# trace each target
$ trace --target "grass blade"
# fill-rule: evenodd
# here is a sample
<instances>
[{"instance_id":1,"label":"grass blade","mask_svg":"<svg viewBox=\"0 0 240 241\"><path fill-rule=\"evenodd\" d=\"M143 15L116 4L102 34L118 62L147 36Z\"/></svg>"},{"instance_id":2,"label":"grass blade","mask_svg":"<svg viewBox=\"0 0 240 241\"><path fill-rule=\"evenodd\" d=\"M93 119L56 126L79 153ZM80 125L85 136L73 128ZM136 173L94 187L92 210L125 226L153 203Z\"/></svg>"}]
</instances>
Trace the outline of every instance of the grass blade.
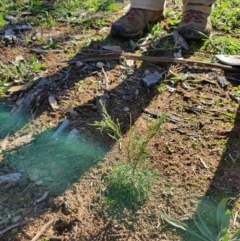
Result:
<instances>
[{"instance_id":1,"label":"grass blade","mask_svg":"<svg viewBox=\"0 0 240 241\"><path fill-rule=\"evenodd\" d=\"M222 229L219 234L216 240L217 241L222 241L225 236L226 238L227 233L228 234L226 229Z\"/></svg>"},{"instance_id":2,"label":"grass blade","mask_svg":"<svg viewBox=\"0 0 240 241\"><path fill-rule=\"evenodd\" d=\"M230 240L233 241L238 240L239 239L240 241L240 228L238 231L234 233L234 234Z\"/></svg>"},{"instance_id":3,"label":"grass blade","mask_svg":"<svg viewBox=\"0 0 240 241\"><path fill-rule=\"evenodd\" d=\"M220 231L222 230L221 226L222 228L222 224L223 216L224 216L227 204L227 203L229 200L233 200L235 198L223 198L219 204L217 208L217 220L218 230Z\"/></svg>"},{"instance_id":4,"label":"grass blade","mask_svg":"<svg viewBox=\"0 0 240 241\"><path fill-rule=\"evenodd\" d=\"M187 225L179 221L172 218L171 218L160 210L161 217L167 222L175 227L179 228L195 236L196 237L197 237L202 240L206 241L206 239L202 237Z\"/></svg>"},{"instance_id":5,"label":"grass blade","mask_svg":"<svg viewBox=\"0 0 240 241\"><path fill-rule=\"evenodd\" d=\"M229 239L228 232L222 239L221 241L229 241Z\"/></svg>"},{"instance_id":6,"label":"grass blade","mask_svg":"<svg viewBox=\"0 0 240 241\"><path fill-rule=\"evenodd\" d=\"M222 218L221 230L222 229L226 229L228 232L230 225L230 219L231 213L229 209L227 209L224 214Z\"/></svg>"},{"instance_id":7,"label":"grass blade","mask_svg":"<svg viewBox=\"0 0 240 241\"><path fill-rule=\"evenodd\" d=\"M200 222L199 223L196 219L196 215L194 215L194 222L196 226L197 226L200 231L208 240L213 241L215 240L213 235L210 231L202 217L200 213L199 212L198 210L197 212L197 216Z\"/></svg>"}]
</instances>

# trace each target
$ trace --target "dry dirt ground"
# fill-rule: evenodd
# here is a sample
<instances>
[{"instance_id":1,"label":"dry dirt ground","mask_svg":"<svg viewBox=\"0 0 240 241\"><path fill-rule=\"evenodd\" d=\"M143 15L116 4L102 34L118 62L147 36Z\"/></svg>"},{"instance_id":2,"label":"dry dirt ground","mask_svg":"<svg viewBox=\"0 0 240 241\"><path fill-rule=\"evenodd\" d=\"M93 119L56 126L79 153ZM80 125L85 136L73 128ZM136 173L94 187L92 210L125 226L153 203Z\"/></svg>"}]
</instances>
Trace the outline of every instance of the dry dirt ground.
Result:
<instances>
[{"instance_id":1,"label":"dry dirt ground","mask_svg":"<svg viewBox=\"0 0 240 241\"><path fill-rule=\"evenodd\" d=\"M70 34L66 31L76 26L61 24L51 29L35 29L30 31L55 36L66 50L59 53L36 54L37 58L46 64L45 71L24 91L2 94L0 106L2 115L1 122L1 136L0 175L18 172L22 175L19 182L0 184L0 218L5 221L0 223L0 240L9 241L23 241L32 240L49 221L49 225L41 234L38 240L49 240L53 241L74 240L181 240L188 241L197 239L171 227L160 218L159 208L173 217L192 225L191 218L199 207L204 211L210 226L214 226L214 215L218 202L224 197L237 197L236 201L232 206L232 231L239 229L240 217L240 114L239 99L234 95L239 91L240 75L223 71L218 69L204 68L179 64L154 64L138 61L102 60L70 65L60 62L69 58L72 53L77 53L77 58L92 54L97 55L105 51L103 46L117 45L127 52L132 51L128 41L112 39L108 36L110 20L104 28L93 27L88 31L79 30L79 34L85 38L85 43L78 41L71 42ZM105 178L116 163L123 162L127 159L118 152L118 144L110 139L105 132L101 132L91 125L95 120L100 120L99 99L104 99L108 112L114 120L118 119L122 125L122 130L127 139L129 128L129 118L131 114L134 131L145 137L147 120L154 120L159 113L169 113L160 131L151 141L148 146L150 154L146 161L149 167L156 167L160 178L152 185L152 194L146 202L135 210L112 208L106 204L105 196L106 186ZM13 43L0 48L2 62L14 61L19 54L27 59L34 54L28 49L39 48L37 40L27 45L23 43ZM165 80L149 88L143 85L142 79L147 73L155 71L161 73L165 70ZM205 60L214 56L198 51L183 51L184 58ZM146 53L156 56L172 56L173 52L168 50ZM67 127L61 132L56 132L61 124L68 119ZM217 79L222 77L226 79L227 85L222 87ZM6 232L1 232L12 225L17 225ZM102 61L104 70L95 64ZM25 107L27 97L32 100ZM99 39L99 35L103 40L89 41L91 39ZM9 111L14 108L13 114L8 116Z\"/></svg>"}]
</instances>

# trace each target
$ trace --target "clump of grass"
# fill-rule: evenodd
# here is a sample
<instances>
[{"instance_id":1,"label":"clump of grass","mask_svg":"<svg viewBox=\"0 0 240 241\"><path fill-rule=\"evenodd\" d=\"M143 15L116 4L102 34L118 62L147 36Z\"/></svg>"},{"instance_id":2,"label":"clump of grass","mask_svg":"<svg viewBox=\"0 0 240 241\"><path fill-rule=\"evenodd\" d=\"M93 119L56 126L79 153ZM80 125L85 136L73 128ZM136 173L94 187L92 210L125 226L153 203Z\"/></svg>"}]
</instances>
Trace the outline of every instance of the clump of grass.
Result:
<instances>
[{"instance_id":1,"label":"clump of grass","mask_svg":"<svg viewBox=\"0 0 240 241\"><path fill-rule=\"evenodd\" d=\"M208 39L206 39L204 44L201 48L202 51L206 51L210 52L214 54L233 54L231 55L238 54L239 52L239 40L230 36L225 36L213 35Z\"/></svg>"},{"instance_id":2,"label":"clump of grass","mask_svg":"<svg viewBox=\"0 0 240 241\"><path fill-rule=\"evenodd\" d=\"M213 11L211 15L211 19L214 27L215 27L219 30L229 31L234 30L238 30L239 32L240 20L240 13L239 8L240 10L240 4L239 0L225 1L227 0L218 0L214 5Z\"/></svg>"},{"instance_id":3,"label":"clump of grass","mask_svg":"<svg viewBox=\"0 0 240 241\"><path fill-rule=\"evenodd\" d=\"M37 60L35 56L31 56L29 60L29 61L22 62L20 61L16 61L11 64L6 64L0 63L0 92L4 93L8 90L5 88L9 86L9 82L24 83L22 82L28 81L32 81L37 75L40 71L44 69L44 65L39 61Z\"/></svg>"},{"instance_id":4,"label":"clump of grass","mask_svg":"<svg viewBox=\"0 0 240 241\"><path fill-rule=\"evenodd\" d=\"M134 127L130 126L129 134L127 140L124 139L121 130L121 125L118 120L114 121L112 119L108 113L103 103L101 103L103 117L101 121L96 121L93 125L107 132L110 137L114 140L119 141L122 147L122 154L125 153L126 163L122 163L114 166L112 171L106 178L107 183L106 198L107 204L112 204L124 207L133 208L144 203L148 198L151 192L151 186L158 176L155 169L149 169L146 164L146 159L148 155L147 146L149 142L161 129L162 124L166 116L164 115L153 122L147 121L147 133L144 137L139 135L134 132Z\"/></svg>"}]
</instances>

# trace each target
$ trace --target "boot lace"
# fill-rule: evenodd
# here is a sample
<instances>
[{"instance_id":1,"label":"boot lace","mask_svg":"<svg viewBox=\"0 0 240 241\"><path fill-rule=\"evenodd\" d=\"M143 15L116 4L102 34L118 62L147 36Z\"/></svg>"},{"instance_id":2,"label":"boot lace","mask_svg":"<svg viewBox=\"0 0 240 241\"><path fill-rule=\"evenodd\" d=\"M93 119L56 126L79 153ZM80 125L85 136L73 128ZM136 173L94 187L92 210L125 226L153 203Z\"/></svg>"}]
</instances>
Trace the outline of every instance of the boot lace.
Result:
<instances>
[{"instance_id":1,"label":"boot lace","mask_svg":"<svg viewBox=\"0 0 240 241\"><path fill-rule=\"evenodd\" d=\"M188 23L192 21L200 23L204 20L204 13L200 11L193 10L189 10L184 13L183 21L184 23Z\"/></svg>"}]
</instances>

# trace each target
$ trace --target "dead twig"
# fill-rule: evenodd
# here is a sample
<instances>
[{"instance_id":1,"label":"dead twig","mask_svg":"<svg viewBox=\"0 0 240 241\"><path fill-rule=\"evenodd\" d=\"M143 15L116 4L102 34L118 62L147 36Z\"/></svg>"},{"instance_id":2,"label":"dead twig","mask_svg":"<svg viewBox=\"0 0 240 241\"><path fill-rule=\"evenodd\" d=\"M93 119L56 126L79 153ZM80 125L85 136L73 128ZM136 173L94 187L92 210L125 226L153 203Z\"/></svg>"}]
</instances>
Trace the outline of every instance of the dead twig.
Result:
<instances>
[{"instance_id":1,"label":"dead twig","mask_svg":"<svg viewBox=\"0 0 240 241\"><path fill-rule=\"evenodd\" d=\"M55 50L49 49L51 50L41 49L30 49L31 52L34 52L38 54L51 53L59 53L64 51L62 50Z\"/></svg>"},{"instance_id":2,"label":"dead twig","mask_svg":"<svg viewBox=\"0 0 240 241\"><path fill-rule=\"evenodd\" d=\"M105 79L105 86L106 90L109 90L109 80L106 72L102 66L102 71L104 75Z\"/></svg>"},{"instance_id":3,"label":"dead twig","mask_svg":"<svg viewBox=\"0 0 240 241\"><path fill-rule=\"evenodd\" d=\"M21 222L20 222L7 227L8 228L6 228L1 231L0 232L0 237L5 233L12 229L16 228L17 227L25 224L31 220L26 220Z\"/></svg>"},{"instance_id":4,"label":"dead twig","mask_svg":"<svg viewBox=\"0 0 240 241\"><path fill-rule=\"evenodd\" d=\"M190 66L205 67L217 68L220 69L231 72L239 72L240 68L230 66L216 63L212 63L197 61L184 59L180 59L165 57L142 56L130 53L124 53L122 50L118 52L107 53L95 55L90 55L75 59L74 59L67 61L62 61L71 64L75 64L80 61L82 62L99 61L103 60L124 59L128 59L142 61L160 63L175 63L186 64Z\"/></svg>"},{"instance_id":5,"label":"dead twig","mask_svg":"<svg viewBox=\"0 0 240 241\"><path fill-rule=\"evenodd\" d=\"M203 165L205 169L208 169L208 167L202 158L200 158L200 161Z\"/></svg>"},{"instance_id":6,"label":"dead twig","mask_svg":"<svg viewBox=\"0 0 240 241\"><path fill-rule=\"evenodd\" d=\"M45 200L47 197L49 193L49 191L46 191L40 198L36 200L36 203L39 203Z\"/></svg>"},{"instance_id":7,"label":"dead twig","mask_svg":"<svg viewBox=\"0 0 240 241\"><path fill-rule=\"evenodd\" d=\"M41 229L35 236L31 241L37 241L44 232L51 226L54 221L54 219L51 220L41 228Z\"/></svg>"}]
</instances>

